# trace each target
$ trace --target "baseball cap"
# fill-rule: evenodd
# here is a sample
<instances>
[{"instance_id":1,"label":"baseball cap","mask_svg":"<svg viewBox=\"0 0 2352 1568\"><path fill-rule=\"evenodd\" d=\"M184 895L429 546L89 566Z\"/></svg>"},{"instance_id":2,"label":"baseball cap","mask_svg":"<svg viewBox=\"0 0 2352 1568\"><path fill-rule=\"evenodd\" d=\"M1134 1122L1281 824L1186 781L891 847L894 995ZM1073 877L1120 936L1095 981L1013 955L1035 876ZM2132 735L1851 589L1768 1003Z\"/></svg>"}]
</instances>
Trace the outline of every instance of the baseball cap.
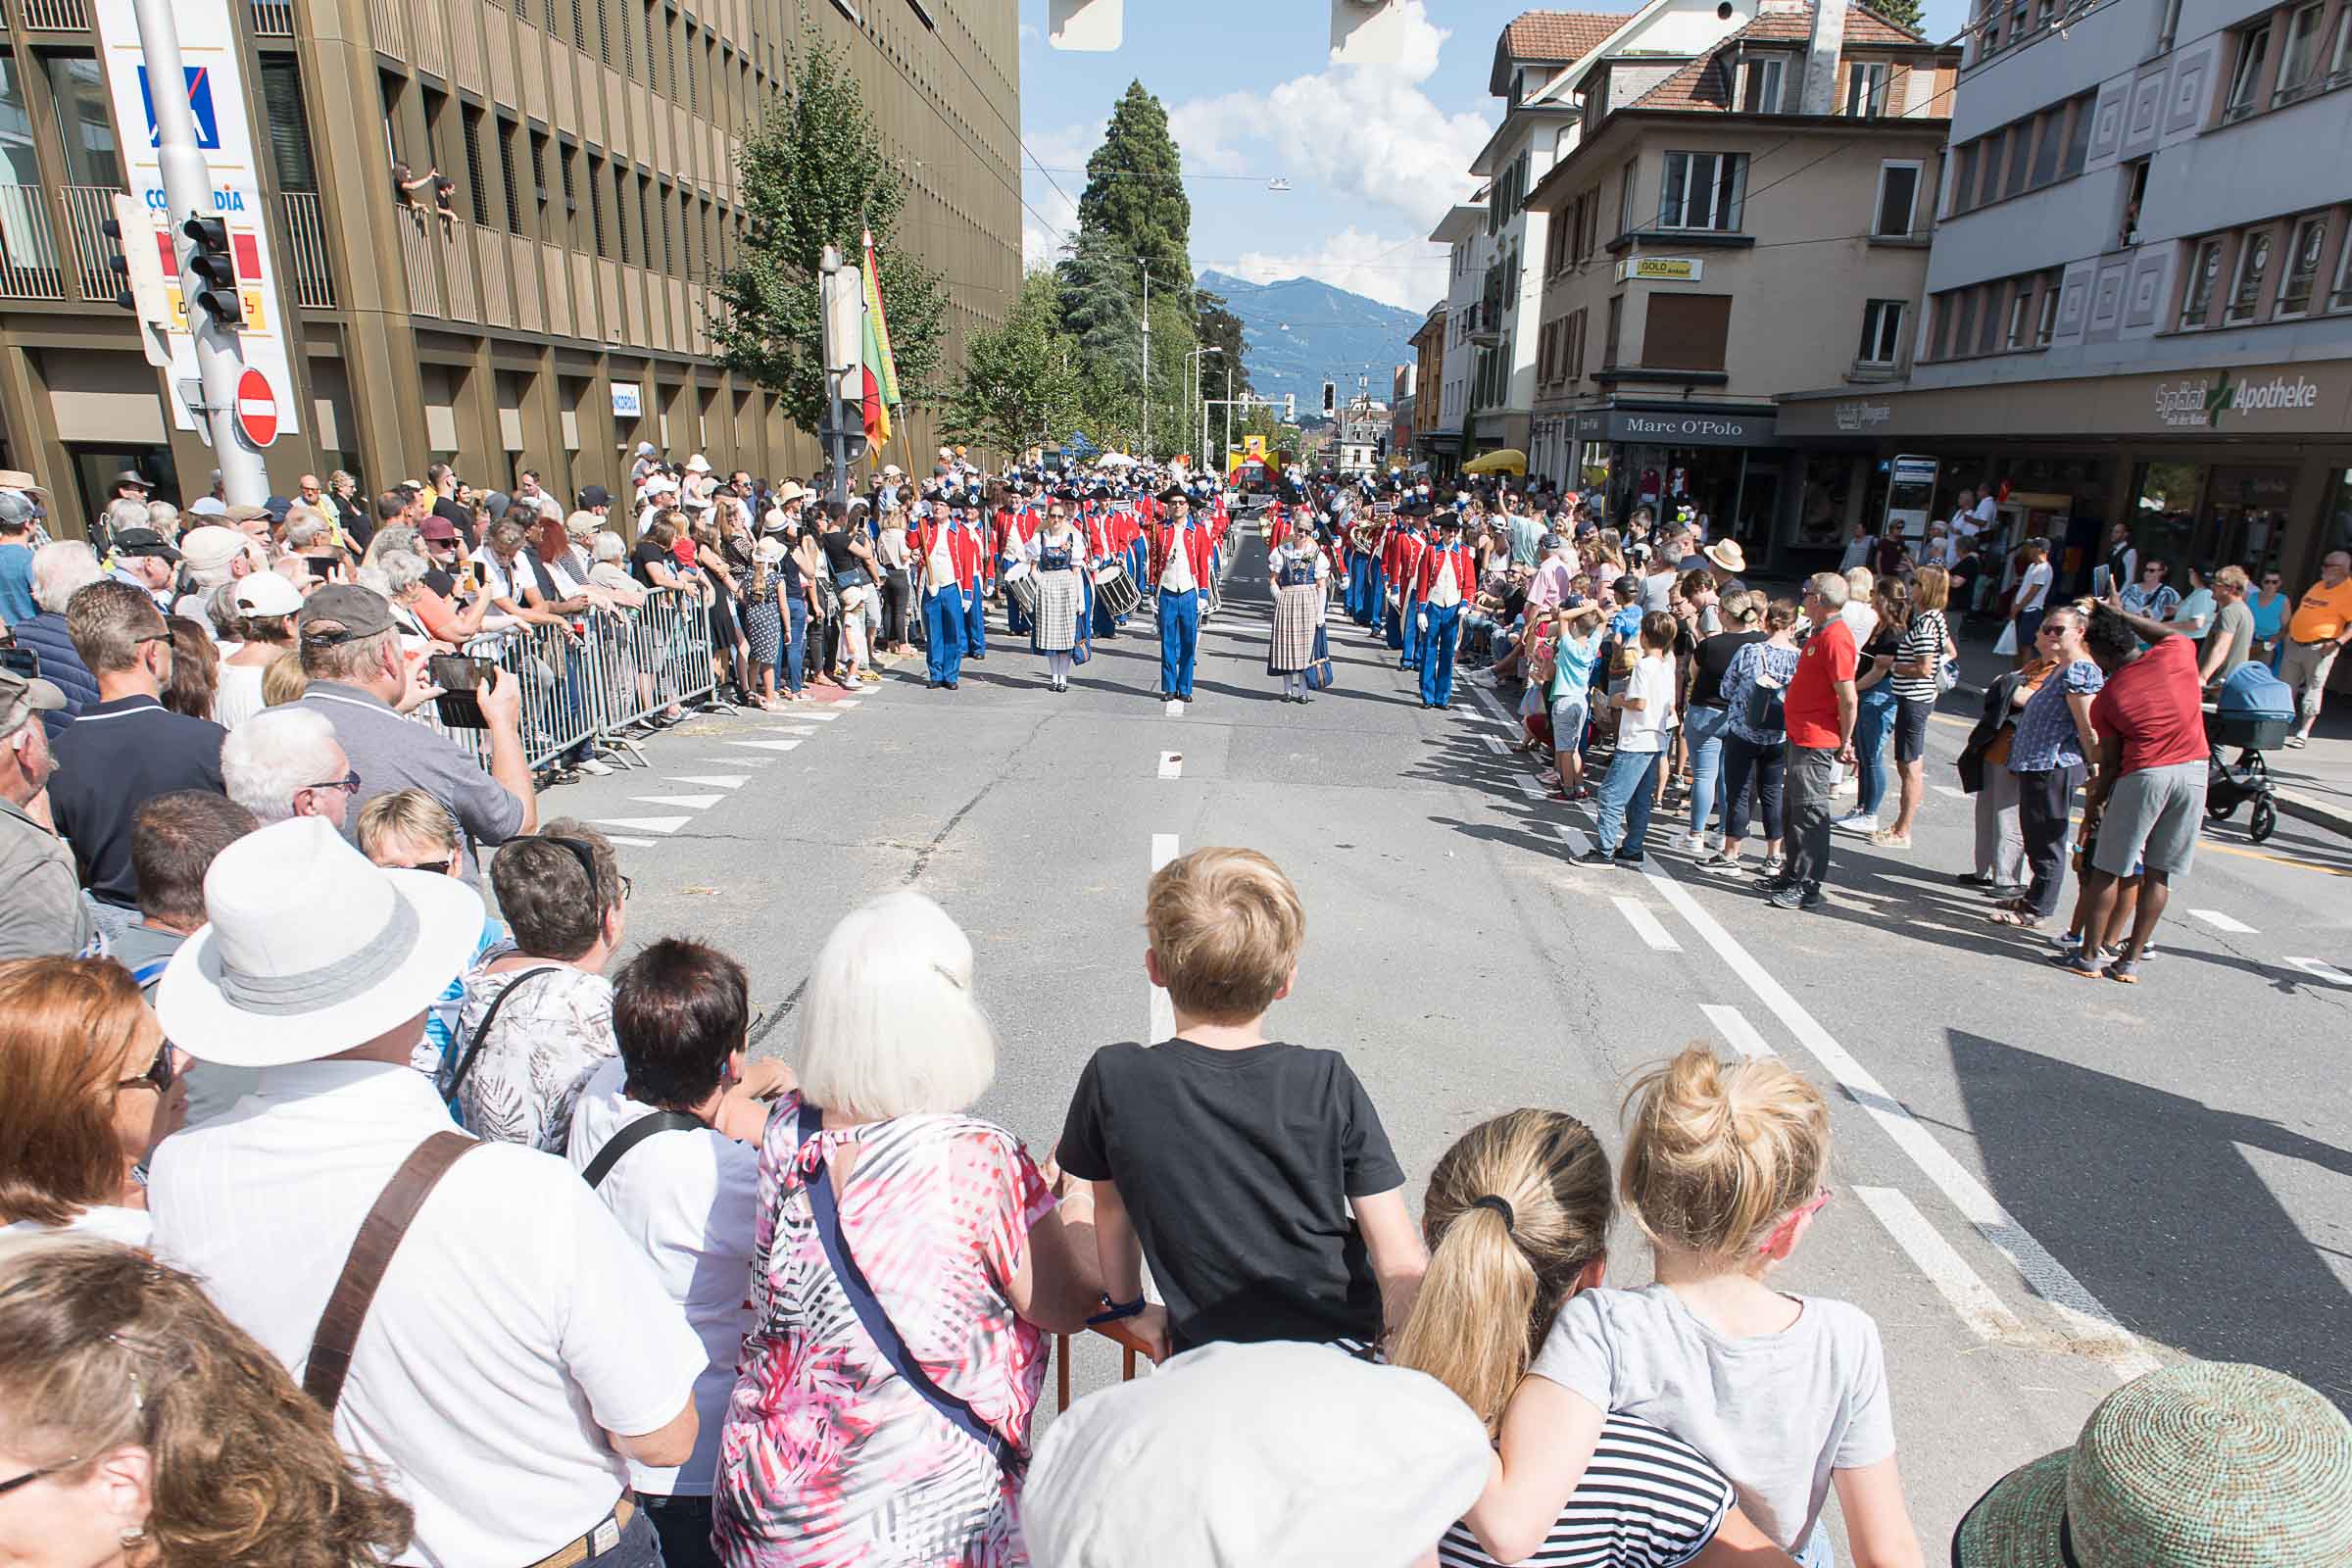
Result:
<instances>
[{"instance_id":1,"label":"baseball cap","mask_svg":"<svg viewBox=\"0 0 2352 1568\"><path fill-rule=\"evenodd\" d=\"M234 595L235 606L243 614L270 617L296 613L304 608L304 598L300 590L277 571L265 571L240 579Z\"/></svg>"},{"instance_id":2,"label":"baseball cap","mask_svg":"<svg viewBox=\"0 0 2352 1568\"><path fill-rule=\"evenodd\" d=\"M1619 593L1639 592L1641 585L1639 579L1630 573L1618 576L1612 583L1612 590Z\"/></svg>"},{"instance_id":3,"label":"baseball cap","mask_svg":"<svg viewBox=\"0 0 2352 1568\"><path fill-rule=\"evenodd\" d=\"M612 498L608 489L600 485L589 485L582 489L579 496L581 510L592 511L597 508L611 505Z\"/></svg>"},{"instance_id":4,"label":"baseball cap","mask_svg":"<svg viewBox=\"0 0 2352 1568\"><path fill-rule=\"evenodd\" d=\"M169 544L160 533L148 528L132 528L122 530L114 536L116 554L127 557L159 558L175 562L180 560L180 554Z\"/></svg>"},{"instance_id":5,"label":"baseball cap","mask_svg":"<svg viewBox=\"0 0 2352 1568\"><path fill-rule=\"evenodd\" d=\"M339 644L381 633L394 626L388 602L374 591L357 585L329 584L317 589L302 605L297 629L303 642L318 645Z\"/></svg>"},{"instance_id":6,"label":"baseball cap","mask_svg":"<svg viewBox=\"0 0 2352 1568\"><path fill-rule=\"evenodd\" d=\"M15 525L28 524L33 518L35 510L29 498L21 491L13 490L0 490L0 519Z\"/></svg>"},{"instance_id":7,"label":"baseball cap","mask_svg":"<svg viewBox=\"0 0 2352 1568\"><path fill-rule=\"evenodd\" d=\"M180 540L181 559L192 570L209 571L225 567L247 549L247 537L232 528L208 523L191 529Z\"/></svg>"},{"instance_id":8,"label":"baseball cap","mask_svg":"<svg viewBox=\"0 0 2352 1568\"><path fill-rule=\"evenodd\" d=\"M449 519L438 514L427 515L419 526L419 535L421 539L434 542L455 541L458 537L457 529Z\"/></svg>"},{"instance_id":9,"label":"baseball cap","mask_svg":"<svg viewBox=\"0 0 2352 1568\"><path fill-rule=\"evenodd\" d=\"M1565 542L1560 534L1547 531L1539 539L1539 548L1546 553L1557 549Z\"/></svg>"},{"instance_id":10,"label":"baseball cap","mask_svg":"<svg viewBox=\"0 0 2352 1568\"><path fill-rule=\"evenodd\" d=\"M218 498L208 494L200 497L188 504L186 511L190 515L202 515L224 516L229 512L224 502Z\"/></svg>"},{"instance_id":11,"label":"baseball cap","mask_svg":"<svg viewBox=\"0 0 2352 1568\"><path fill-rule=\"evenodd\" d=\"M13 669L0 667L0 737L14 735L34 712L63 710L68 701L62 689L45 679L25 676Z\"/></svg>"}]
</instances>

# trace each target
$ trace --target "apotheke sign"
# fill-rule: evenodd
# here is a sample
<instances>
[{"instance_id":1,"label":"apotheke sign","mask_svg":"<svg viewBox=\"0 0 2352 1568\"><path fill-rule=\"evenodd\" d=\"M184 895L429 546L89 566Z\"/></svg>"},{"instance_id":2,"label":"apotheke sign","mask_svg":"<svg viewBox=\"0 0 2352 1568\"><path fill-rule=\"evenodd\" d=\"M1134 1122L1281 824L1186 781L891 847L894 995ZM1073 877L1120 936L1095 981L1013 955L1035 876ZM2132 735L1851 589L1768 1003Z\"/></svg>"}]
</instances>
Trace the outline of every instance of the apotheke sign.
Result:
<instances>
[{"instance_id":1,"label":"apotheke sign","mask_svg":"<svg viewBox=\"0 0 2352 1568\"><path fill-rule=\"evenodd\" d=\"M2230 414L2258 416L2264 413L2307 410L2317 407L2321 389L2318 383L2298 374L2275 374L2266 379L2233 381L2226 369L2210 379L2158 383L2153 393L2158 420L2168 427L2219 428Z\"/></svg>"}]
</instances>

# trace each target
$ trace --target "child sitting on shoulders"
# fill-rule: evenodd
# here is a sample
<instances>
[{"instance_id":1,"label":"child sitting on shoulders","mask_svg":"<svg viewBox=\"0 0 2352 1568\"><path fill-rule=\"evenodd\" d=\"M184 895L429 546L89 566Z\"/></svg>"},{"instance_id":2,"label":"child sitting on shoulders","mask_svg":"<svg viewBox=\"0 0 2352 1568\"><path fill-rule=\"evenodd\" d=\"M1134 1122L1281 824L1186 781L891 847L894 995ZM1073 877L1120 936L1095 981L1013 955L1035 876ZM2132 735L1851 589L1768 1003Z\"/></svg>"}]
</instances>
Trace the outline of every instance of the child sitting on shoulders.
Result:
<instances>
[{"instance_id":1,"label":"child sitting on shoulders","mask_svg":"<svg viewBox=\"0 0 2352 1568\"><path fill-rule=\"evenodd\" d=\"M1220 1341L1298 1340L1368 1345L1402 1320L1428 1257L1402 1197L1403 1174L1365 1090L1340 1054L1267 1039L1263 1024L1272 1004L1291 993L1304 937L1304 913L1292 882L1264 856L1245 849L1205 848L1171 861L1152 877L1147 905L1147 973L1172 1000L1175 1036L1154 1046L1121 1043L1099 1050L1080 1076L1056 1153L1066 1175L1092 1183L1107 1310L1164 1353ZM1141 1270L1147 1260L1165 1306L1146 1303Z\"/></svg>"}]
</instances>

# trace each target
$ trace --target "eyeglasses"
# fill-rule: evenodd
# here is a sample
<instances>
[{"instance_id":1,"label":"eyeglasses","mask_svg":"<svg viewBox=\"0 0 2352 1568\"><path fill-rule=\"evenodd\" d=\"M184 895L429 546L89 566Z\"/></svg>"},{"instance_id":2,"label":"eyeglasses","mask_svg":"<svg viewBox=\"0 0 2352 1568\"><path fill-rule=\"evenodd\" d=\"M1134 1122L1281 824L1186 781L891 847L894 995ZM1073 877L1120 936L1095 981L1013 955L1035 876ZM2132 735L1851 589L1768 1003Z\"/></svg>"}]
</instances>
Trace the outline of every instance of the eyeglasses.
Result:
<instances>
[{"instance_id":1,"label":"eyeglasses","mask_svg":"<svg viewBox=\"0 0 2352 1568\"><path fill-rule=\"evenodd\" d=\"M2036 638L2060 636L2065 628L2047 625L2043 625L2036 630Z\"/></svg>"},{"instance_id":2,"label":"eyeglasses","mask_svg":"<svg viewBox=\"0 0 2352 1568\"><path fill-rule=\"evenodd\" d=\"M354 768L339 780L310 783L302 787L313 790L325 790L340 789L348 795L356 797L361 785L361 777Z\"/></svg>"},{"instance_id":3,"label":"eyeglasses","mask_svg":"<svg viewBox=\"0 0 2352 1568\"><path fill-rule=\"evenodd\" d=\"M454 861L451 858L438 860L417 862L404 867L395 867L445 875L449 874Z\"/></svg>"},{"instance_id":4,"label":"eyeglasses","mask_svg":"<svg viewBox=\"0 0 2352 1568\"><path fill-rule=\"evenodd\" d=\"M2161 565L2152 565L2144 568L2141 574L2145 576L2159 576L2165 573L2166 568Z\"/></svg>"},{"instance_id":5,"label":"eyeglasses","mask_svg":"<svg viewBox=\"0 0 2352 1568\"><path fill-rule=\"evenodd\" d=\"M82 1462L77 1456L55 1465L37 1468L0 1482L0 1495L5 1495L36 1481L74 1469Z\"/></svg>"},{"instance_id":6,"label":"eyeglasses","mask_svg":"<svg viewBox=\"0 0 2352 1568\"><path fill-rule=\"evenodd\" d=\"M177 1076L174 1049L168 1039L162 1043L157 1055L143 1074L131 1078L117 1080L117 1091L132 1088L151 1088L159 1094L168 1093Z\"/></svg>"}]
</instances>

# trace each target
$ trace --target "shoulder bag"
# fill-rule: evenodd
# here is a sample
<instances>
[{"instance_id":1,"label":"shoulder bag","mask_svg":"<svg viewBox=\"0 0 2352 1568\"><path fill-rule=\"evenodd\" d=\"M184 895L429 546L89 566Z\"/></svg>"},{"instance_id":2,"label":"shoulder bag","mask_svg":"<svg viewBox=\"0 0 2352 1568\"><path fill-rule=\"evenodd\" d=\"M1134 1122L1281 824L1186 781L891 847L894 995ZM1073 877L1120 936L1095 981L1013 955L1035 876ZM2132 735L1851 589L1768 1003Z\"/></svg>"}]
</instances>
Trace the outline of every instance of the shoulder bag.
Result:
<instances>
[{"instance_id":1,"label":"shoulder bag","mask_svg":"<svg viewBox=\"0 0 2352 1568\"><path fill-rule=\"evenodd\" d=\"M706 1125L699 1117L672 1110L658 1110L633 1121L608 1141L582 1172L583 1178L592 1189L598 1188L621 1158L640 1144L662 1132L701 1130Z\"/></svg>"},{"instance_id":2,"label":"shoulder bag","mask_svg":"<svg viewBox=\"0 0 2352 1568\"><path fill-rule=\"evenodd\" d=\"M1744 706L1743 720L1750 730L1767 734L1779 733L1785 730L1784 687L1769 682L1760 671L1750 685Z\"/></svg>"},{"instance_id":3,"label":"shoulder bag","mask_svg":"<svg viewBox=\"0 0 2352 1568\"><path fill-rule=\"evenodd\" d=\"M865 1331L891 1368L945 1419L987 1448L1004 1473L1017 1479L1028 1463L1018 1448L979 1416L969 1403L941 1388L922 1368L891 1321L846 1245L827 1160L819 1156L807 1183L813 1222L827 1261ZM822 1127L822 1110L804 1100L798 1111L797 1132L804 1148L816 1138Z\"/></svg>"},{"instance_id":4,"label":"shoulder bag","mask_svg":"<svg viewBox=\"0 0 2352 1568\"><path fill-rule=\"evenodd\" d=\"M499 1013L510 1000L532 980L556 972L561 965L546 965L524 970L517 974L491 1004L478 1026L471 1032L465 1049L442 1088L443 1098L454 1107L462 1085L469 1074Z\"/></svg>"},{"instance_id":5,"label":"shoulder bag","mask_svg":"<svg viewBox=\"0 0 2352 1568\"><path fill-rule=\"evenodd\" d=\"M1310 690L1319 692L1330 691L1336 684L1336 667L1328 650L1326 629L1319 624L1315 632L1311 659L1303 672L1305 683Z\"/></svg>"},{"instance_id":6,"label":"shoulder bag","mask_svg":"<svg viewBox=\"0 0 2352 1568\"><path fill-rule=\"evenodd\" d=\"M337 1406L358 1338L388 1266L421 1205L456 1160L480 1145L477 1140L457 1132L436 1132L412 1151L381 1193L361 1225L314 1335L305 1363L303 1389L331 1416Z\"/></svg>"}]
</instances>

